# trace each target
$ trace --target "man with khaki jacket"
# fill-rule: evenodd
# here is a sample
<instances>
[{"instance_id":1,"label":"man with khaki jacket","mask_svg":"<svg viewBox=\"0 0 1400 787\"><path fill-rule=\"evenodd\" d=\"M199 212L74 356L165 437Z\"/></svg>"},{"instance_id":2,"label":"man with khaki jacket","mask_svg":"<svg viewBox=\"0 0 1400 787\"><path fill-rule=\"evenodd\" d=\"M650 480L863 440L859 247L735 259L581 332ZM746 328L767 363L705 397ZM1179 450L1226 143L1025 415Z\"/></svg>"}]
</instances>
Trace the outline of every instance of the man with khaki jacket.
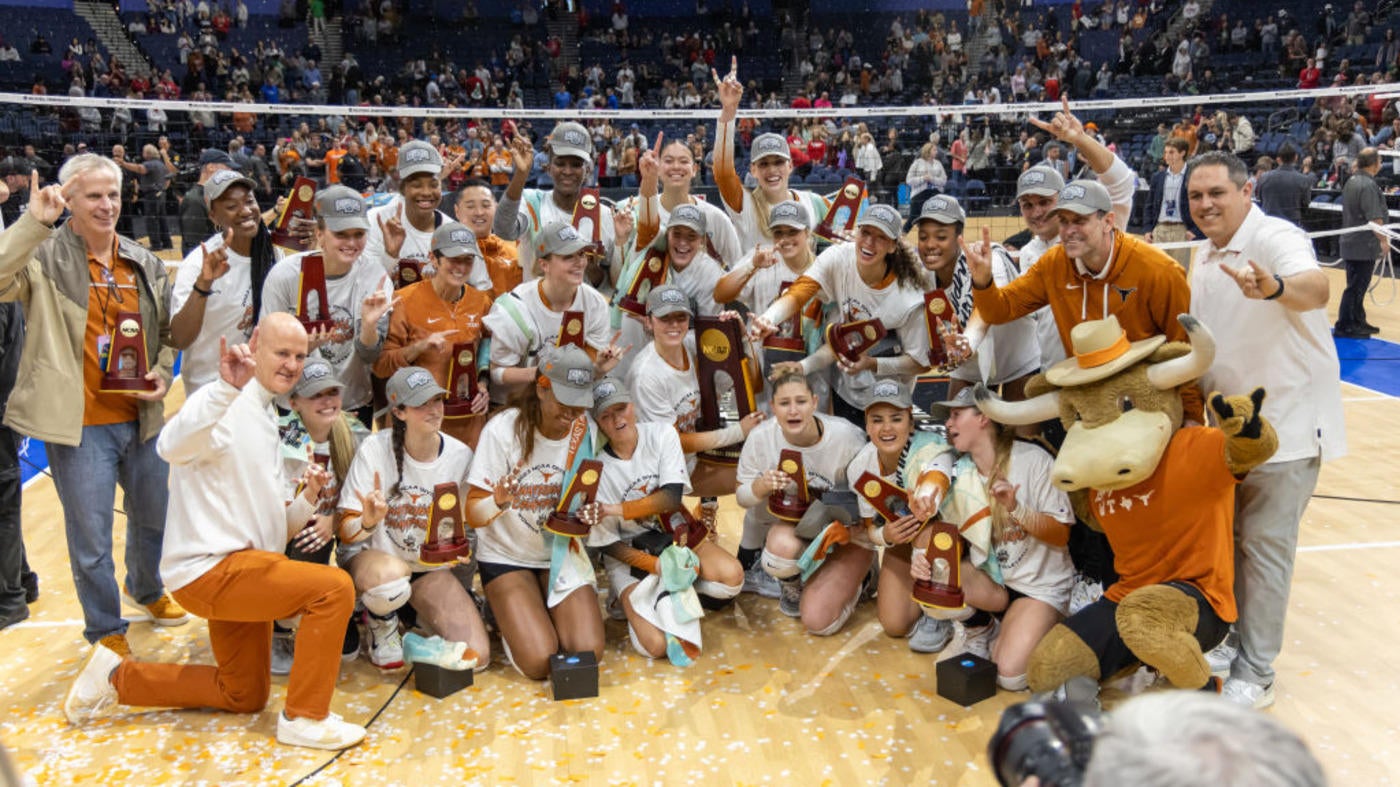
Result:
<instances>
[{"instance_id":1,"label":"man with khaki jacket","mask_svg":"<svg viewBox=\"0 0 1400 787\"><path fill-rule=\"evenodd\" d=\"M9 428L46 442L54 483L63 507L70 563L85 622L84 637L123 655L130 654L121 607L123 600L158 625L181 625L189 616L165 592L158 573L166 510L168 465L156 454L156 438L164 422L162 401L170 383L175 352L169 345L169 285L164 265L153 253L115 232L121 208L121 171L112 160L95 154L81 154L65 163L59 173L60 186L41 188L34 175L28 211L0 236L0 301L18 301L24 305L27 332L17 380L3 421ZM145 376L149 390L117 393L103 391L103 360L120 328L133 329L127 317L118 326L118 313L139 312L141 333L150 367ZM112 551L113 510L116 486L121 485L127 523L126 586L119 592ZM68 221L55 229L65 207L72 211Z\"/></svg>"}]
</instances>

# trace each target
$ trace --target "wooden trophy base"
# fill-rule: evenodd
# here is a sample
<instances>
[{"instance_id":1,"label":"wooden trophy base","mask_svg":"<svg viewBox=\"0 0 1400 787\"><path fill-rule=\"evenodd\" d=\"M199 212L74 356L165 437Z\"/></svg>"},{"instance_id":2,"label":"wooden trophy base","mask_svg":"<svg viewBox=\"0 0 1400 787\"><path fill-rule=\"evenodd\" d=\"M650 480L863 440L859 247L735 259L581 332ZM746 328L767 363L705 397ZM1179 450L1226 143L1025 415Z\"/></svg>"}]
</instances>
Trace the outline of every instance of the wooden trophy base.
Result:
<instances>
[{"instance_id":1,"label":"wooden trophy base","mask_svg":"<svg viewBox=\"0 0 1400 787\"><path fill-rule=\"evenodd\" d=\"M625 295L618 301L618 307L623 311L636 317L647 317L647 308L645 302L639 300L629 295Z\"/></svg>"},{"instance_id":2,"label":"wooden trophy base","mask_svg":"<svg viewBox=\"0 0 1400 787\"><path fill-rule=\"evenodd\" d=\"M420 562L429 565L438 565L456 562L460 558L468 557L471 552L470 542L464 537L459 541L454 540L440 541L434 545L424 544L420 550Z\"/></svg>"},{"instance_id":3,"label":"wooden trophy base","mask_svg":"<svg viewBox=\"0 0 1400 787\"><path fill-rule=\"evenodd\" d=\"M956 610L965 607L964 594L960 587L931 582L916 581L913 586L911 595L914 601L925 607L946 610Z\"/></svg>"},{"instance_id":4,"label":"wooden trophy base","mask_svg":"<svg viewBox=\"0 0 1400 787\"><path fill-rule=\"evenodd\" d=\"M701 521L696 519L688 510L683 507L678 510L664 515L666 526L672 535L674 543L693 550L707 538L708 532Z\"/></svg>"},{"instance_id":5,"label":"wooden trophy base","mask_svg":"<svg viewBox=\"0 0 1400 787\"><path fill-rule=\"evenodd\" d=\"M99 390L103 392L150 392L156 390L157 386L155 381L147 380L143 377L104 377L101 382Z\"/></svg>"},{"instance_id":6,"label":"wooden trophy base","mask_svg":"<svg viewBox=\"0 0 1400 787\"><path fill-rule=\"evenodd\" d=\"M742 448L742 443L737 445L697 453L698 458L707 462L728 467L737 466Z\"/></svg>"},{"instance_id":7,"label":"wooden trophy base","mask_svg":"<svg viewBox=\"0 0 1400 787\"><path fill-rule=\"evenodd\" d=\"M767 508L769 513L781 520L795 524L801 519L810 506L810 502L797 500L792 498L780 498L770 497Z\"/></svg>"},{"instance_id":8,"label":"wooden trophy base","mask_svg":"<svg viewBox=\"0 0 1400 787\"><path fill-rule=\"evenodd\" d=\"M443 412L445 417L461 418L462 417L470 417L482 414L475 414L471 412L471 402L468 400L460 400L448 399L444 401L444 407Z\"/></svg>"},{"instance_id":9,"label":"wooden trophy base","mask_svg":"<svg viewBox=\"0 0 1400 787\"><path fill-rule=\"evenodd\" d=\"M555 511L549 514L544 525L544 529L556 535L566 537L582 537L588 535L592 527L576 516Z\"/></svg>"},{"instance_id":10,"label":"wooden trophy base","mask_svg":"<svg viewBox=\"0 0 1400 787\"><path fill-rule=\"evenodd\" d=\"M304 328L308 333L332 330L335 326L335 321L332 319L325 319L307 320L298 318Z\"/></svg>"}]
</instances>

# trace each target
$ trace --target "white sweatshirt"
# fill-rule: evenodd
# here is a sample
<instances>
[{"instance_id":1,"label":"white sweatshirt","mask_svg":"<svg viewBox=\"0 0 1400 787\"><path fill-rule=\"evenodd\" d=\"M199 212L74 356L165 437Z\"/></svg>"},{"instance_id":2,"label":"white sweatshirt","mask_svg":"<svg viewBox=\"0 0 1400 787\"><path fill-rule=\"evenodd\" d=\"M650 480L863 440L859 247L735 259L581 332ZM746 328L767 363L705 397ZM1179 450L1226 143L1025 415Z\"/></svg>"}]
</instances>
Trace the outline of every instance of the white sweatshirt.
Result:
<instances>
[{"instance_id":1,"label":"white sweatshirt","mask_svg":"<svg viewBox=\"0 0 1400 787\"><path fill-rule=\"evenodd\" d=\"M290 506L284 506L283 464L279 448L278 418L272 403L275 396L254 379L240 391L221 379L197 390L165 425L158 438L157 451L170 465L169 498L160 569L165 586L172 592L192 583L233 552L251 549L282 553L289 539L289 522L304 524L313 513L312 505L299 495Z\"/></svg>"}]
</instances>

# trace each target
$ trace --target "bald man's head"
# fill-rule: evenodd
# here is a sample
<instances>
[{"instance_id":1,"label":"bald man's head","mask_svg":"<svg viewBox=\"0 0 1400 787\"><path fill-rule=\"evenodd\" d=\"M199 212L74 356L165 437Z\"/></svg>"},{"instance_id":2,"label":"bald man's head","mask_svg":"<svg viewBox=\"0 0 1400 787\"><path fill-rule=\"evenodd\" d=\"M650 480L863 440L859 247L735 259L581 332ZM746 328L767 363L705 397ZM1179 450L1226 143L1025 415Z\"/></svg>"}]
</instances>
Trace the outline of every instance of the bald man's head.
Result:
<instances>
[{"instance_id":1,"label":"bald man's head","mask_svg":"<svg viewBox=\"0 0 1400 787\"><path fill-rule=\"evenodd\" d=\"M305 329L295 316L287 313L271 313L261 319L250 342L255 362L255 377L262 386L278 395L288 394L300 377L308 350L308 338Z\"/></svg>"}]
</instances>

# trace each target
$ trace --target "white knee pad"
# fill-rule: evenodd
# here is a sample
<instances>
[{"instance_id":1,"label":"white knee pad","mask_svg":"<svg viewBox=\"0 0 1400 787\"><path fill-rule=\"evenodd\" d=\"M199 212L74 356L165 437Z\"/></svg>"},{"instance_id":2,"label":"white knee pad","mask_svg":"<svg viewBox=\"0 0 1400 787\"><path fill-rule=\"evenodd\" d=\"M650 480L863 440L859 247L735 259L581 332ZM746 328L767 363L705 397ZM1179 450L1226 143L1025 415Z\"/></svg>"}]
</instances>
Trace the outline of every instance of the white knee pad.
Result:
<instances>
[{"instance_id":1,"label":"white knee pad","mask_svg":"<svg viewBox=\"0 0 1400 787\"><path fill-rule=\"evenodd\" d=\"M719 600L727 600L736 597L741 593L743 586L742 582L737 585L727 585L713 580L697 579L694 584L694 588L698 594Z\"/></svg>"},{"instance_id":2,"label":"white knee pad","mask_svg":"<svg viewBox=\"0 0 1400 787\"><path fill-rule=\"evenodd\" d=\"M856 600L852 599L846 603L834 621L825 628L817 631L810 631L810 633L816 636L831 636L839 632L850 618L856 604Z\"/></svg>"},{"instance_id":3,"label":"white knee pad","mask_svg":"<svg viewBox=\"0 0 1400 787\"><path fill-rule=\"evenodd\" d=\"M1008 677L998 674L996 681L998 686L1003 689L1010 691L1024 691L1028 690L1028 679L1026 674Z\"/></svg>"},{"instance_id":4,"label":"white knee pad","mask_svg":"<svg viewBox=\"0 0 1400 787\"><path fill-rule=\"evenodd\" d=\"M365 608L372 614L382 617L388 616L408 602L411 595L411 589L410 580L406 577L402 577L366 590L361 595L361 600Z\"/></svg>"},{"instance_id":5,"label":"white knee pad","mask_svg":"<svg viewBox=\"0 0 1400 787\"><path fill-rule=\"evenodd\" d=\"M779 557L773 554L765 548L761 554L761 563L765 572L776 579L781 580L792 579L800 574L800 567L795 559Z\"/></svg>"}]
</instances>

